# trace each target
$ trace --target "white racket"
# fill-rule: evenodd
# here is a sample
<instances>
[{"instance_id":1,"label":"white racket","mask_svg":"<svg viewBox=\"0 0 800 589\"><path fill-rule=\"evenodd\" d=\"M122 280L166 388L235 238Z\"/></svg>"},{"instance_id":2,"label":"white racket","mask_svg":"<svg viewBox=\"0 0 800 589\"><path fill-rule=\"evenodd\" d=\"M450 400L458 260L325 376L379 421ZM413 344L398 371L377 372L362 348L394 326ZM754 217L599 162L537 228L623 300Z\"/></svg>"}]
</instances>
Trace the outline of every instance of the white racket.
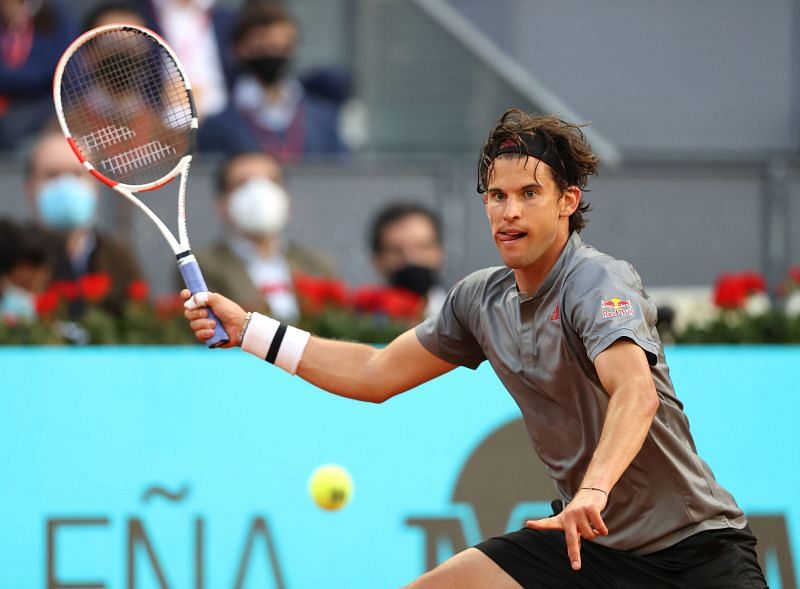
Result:
<instances>
[{"instance_id":1,"label":"white racket","mask_svg":"<svg viewBox=\"0 0 800 589\"><path fill-rule=\"evenodd\" d=\"M186 186L198 124L190 82L172 49L156 34L145 28L129 25L109 25L96 28L81 35L66 49L57 66L54 79L54 101L59 123L72 150L90 173L141 209L156 225L176 255L180 271L189 290L194 293L208 290L197 262L190 249L186 220ZM174 179L179 173L180 180L177 210L178 224L178 240L159 217L133 193L155 190ZM206 342L211 348L227 343L229 338L218 319L214 336Z\"/></svg>"}]
</instances>

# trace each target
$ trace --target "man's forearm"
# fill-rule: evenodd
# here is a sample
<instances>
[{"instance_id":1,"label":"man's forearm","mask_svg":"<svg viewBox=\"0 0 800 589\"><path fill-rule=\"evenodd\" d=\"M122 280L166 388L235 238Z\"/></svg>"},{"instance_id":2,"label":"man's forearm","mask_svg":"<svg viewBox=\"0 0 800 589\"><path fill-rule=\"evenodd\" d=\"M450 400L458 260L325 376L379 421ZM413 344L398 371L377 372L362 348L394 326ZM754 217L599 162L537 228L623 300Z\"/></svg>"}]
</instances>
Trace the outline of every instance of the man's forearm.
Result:
<instances>
[{"instance_id":1,"label":"man's forearm","mask_svg":"<svg viewBox=\"0 0 800 589\"><path fill-rule=\"evenodd\" d=\"M658 398L651 380L644 382L640 380L633 380L626 383L611 395L600 439L581 486L601 489L608 494L634 459L641 449L658 408Z\"/></svg>"},{"instance_id":2,"label":"man's forearm","mask_svg":"<svg viewBox=\"0 0 800 589\"><path fill-rule=\"evenodd\" d=\"M408 330L384 347L378 348L368 345L331 340L313 337L309 340L299 364L297 374L311 383L332 393L359 400L379 403L449 371L456 367L440 359L429 352L420 344L413 330Z\"/></svg>"},{"instance_id":3,"label":"man's forearm","mask_svg":"<svg viewBox=\"0 0 800 589\"><path fill-rule=\"evenodd\" d=\"M378 349L365 344L328 340L311 336L298 367L298 376L311 383L330 392L346 397L369 402L381 402L392 396L387 387L392 381L385 375L380 375L380 371L376 369Z\"/></svg>"}]
</instances>

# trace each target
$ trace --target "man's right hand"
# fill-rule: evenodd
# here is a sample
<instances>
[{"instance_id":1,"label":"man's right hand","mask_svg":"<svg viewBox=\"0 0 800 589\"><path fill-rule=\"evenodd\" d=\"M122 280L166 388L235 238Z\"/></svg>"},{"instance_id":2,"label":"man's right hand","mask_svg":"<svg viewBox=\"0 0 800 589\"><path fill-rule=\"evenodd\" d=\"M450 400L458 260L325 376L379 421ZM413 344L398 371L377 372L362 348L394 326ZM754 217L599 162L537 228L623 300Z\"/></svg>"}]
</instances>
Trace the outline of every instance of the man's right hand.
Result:
<instances>
[{"instance_id":1,"label":"man's right hand","mask_svg":"<svg viewBox=\"0 0 800 589\"><path fill-rule=\"evenodd\" d=\"M216 323L213 319L209 319L207 308L210 308L222 324L230 338L229 342L221 347L227 348L240 346L246 313L244 309L234 302L216 293L196 293L193 297L188 289L184 289L181 293L185 309L184 314L194 332L196 338L203 343L213 336Z\"/></svg>"},{"instance_id":2,"label":"man's right hand","mask_svg":"<svg viewBox=\"0 0 800 589\"><path fill-rule=\"evenodd\" d=\"M562 512L552 517L536 520L528 520L525 527L536 530L562 530L565 534L568 554L573 570L581 570L581 537L592 541L598 536L608 536L608 529L600 514L607 504L607 495L605 491L592 488L581 488Z\"/></svg>"}]
</instances>

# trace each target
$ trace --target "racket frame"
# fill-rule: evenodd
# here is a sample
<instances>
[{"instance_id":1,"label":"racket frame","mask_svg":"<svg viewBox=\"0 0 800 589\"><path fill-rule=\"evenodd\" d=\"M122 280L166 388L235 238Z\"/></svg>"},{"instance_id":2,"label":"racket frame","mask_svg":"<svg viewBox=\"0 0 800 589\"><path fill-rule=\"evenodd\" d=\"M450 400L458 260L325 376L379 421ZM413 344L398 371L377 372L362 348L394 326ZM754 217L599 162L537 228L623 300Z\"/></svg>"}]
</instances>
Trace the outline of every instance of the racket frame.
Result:
<instances>
[{"instance_id":1,"label":"racket frame","mask_svg":"<svg viewBox=\"0 0 800 589\"><path fill-rule=\"evenodd\" d=\"M120 194L144 212L156 226L180 261L191 254L187 228L185 199L188 174L196 141L198 122L196 106L190 81L183 66L172 49L163 38L153 31L145 27L126 24L111 24L98 27L85 32L73 41L64 52L58 62L53 79L53 98L57 117L62 131L70 147L84 167L96 178ZM127 31L142 33L151 37L170 55L183 81L189 100L192 118L187 154L166 174L153 182L138 185L121 183L108 178L86 159L72 135L64 115L61 100L61 82L67 63L79 48L91 39L112 31ZM167 226L134 192L149 192L160 188L171 182L179 173L181 177L179 188L177 213L178 221L178 239Z\"/></svg>"},{"instance_id":2,"label":"racket frame","mask_svg":"<svg viewBox=\"0 0 800 589\"><path fill-rule=\"evenodd\" d=\"M190 81L183 66L172 49L163 38L148 28L126 24L111 24L94 28L77 37L64 52L58 62L53 79L53 98L59 124L70 147L84 167L96 178L116 191L141 210L157 227L175 254L180 272L192 294L208 290L195 257L191 252L186 219L186 186L198 129L198 120L196 106ZM187 152L169 172L153 182L135 185L118 182L104 175L85 157L72 135L64 115L61 100L61 83L66 65L78 49L91 39L109 32L126 30L145 34L153 39L172 59L184 83L191 111L190 132ZM134 192L149 192L160 188L171 182L180 173L177 210L178 226L178 239L167 226ZM215 334L206 342L209 347L218 347L228 342L230 338L213 312L209 309L209 317L216 320Z\"/></svg>"}]
</instances>

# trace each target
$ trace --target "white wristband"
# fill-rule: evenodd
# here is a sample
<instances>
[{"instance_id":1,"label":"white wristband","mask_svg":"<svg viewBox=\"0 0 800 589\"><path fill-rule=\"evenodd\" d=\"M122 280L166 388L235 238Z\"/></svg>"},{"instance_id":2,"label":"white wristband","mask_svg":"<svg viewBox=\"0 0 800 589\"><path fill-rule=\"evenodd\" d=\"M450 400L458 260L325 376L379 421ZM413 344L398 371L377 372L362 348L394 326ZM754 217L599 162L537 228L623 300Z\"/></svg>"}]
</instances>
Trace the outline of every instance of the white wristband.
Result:
<instances>
[{"instance_id":1,"label":"white wristband","mask_svg":"<svg viewBox=\"0 0 800 589\"><path fill-rule=\"evenodd\" d=\"M310 337L310 333L281 323L274 319L257 313L253 313L245 332L241 346L243 350L260 358L274 364L293 375L296 374L300 360Z\"/></svg>"}]
</instances>

